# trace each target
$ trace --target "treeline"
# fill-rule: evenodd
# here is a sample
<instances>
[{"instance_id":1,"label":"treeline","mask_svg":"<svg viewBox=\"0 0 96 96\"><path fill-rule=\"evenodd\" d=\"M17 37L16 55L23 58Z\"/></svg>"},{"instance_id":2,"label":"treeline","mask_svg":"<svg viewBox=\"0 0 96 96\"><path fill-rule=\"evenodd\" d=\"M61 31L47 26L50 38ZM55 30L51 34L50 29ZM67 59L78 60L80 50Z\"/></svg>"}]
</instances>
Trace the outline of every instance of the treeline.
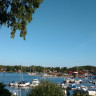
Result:
<instances>
[{"instance_id":1,"label":"treeline","mask_svg":"<svg viewBox=\"0 0 96 96\"><path fill-rule=\"evenodd\" d=\"M74 71L78 70L79 71L83 71L91 73L96 73L96 66L86 65L88 66L80 66L69 68L69 71Z\"/></svg>"},{"instance_id":2,"label":"treeline","mask_svg":"<svg viewBox=\"0 0 96 96\"><path fill-rule=\"evenodd\" d=\"M16 64L15 66L9 66L9 65L5 66L4 65L0 65L0 72L1 72L5 70L6 72L17 72L20 71L20 70L24 72L54 72L54 71L57 71L57 72L68 73L69 71L77 71L78 70L78 71L87 71L87 72L93 73L96 72L95 70L96 70L96 67L95 66L90 66L88 65L88 66L78 66L78 67L76 66L77 67L67 68L67 67L62 67L62 68L61 67L43 67L43 66L35 66L33 65L28 67L28 66L21 66L21 65L19 65L17 66ZM4 69L4 70L3 69ZM6 69L6 70L5 69Z\"/></svg>"}]
</instances>

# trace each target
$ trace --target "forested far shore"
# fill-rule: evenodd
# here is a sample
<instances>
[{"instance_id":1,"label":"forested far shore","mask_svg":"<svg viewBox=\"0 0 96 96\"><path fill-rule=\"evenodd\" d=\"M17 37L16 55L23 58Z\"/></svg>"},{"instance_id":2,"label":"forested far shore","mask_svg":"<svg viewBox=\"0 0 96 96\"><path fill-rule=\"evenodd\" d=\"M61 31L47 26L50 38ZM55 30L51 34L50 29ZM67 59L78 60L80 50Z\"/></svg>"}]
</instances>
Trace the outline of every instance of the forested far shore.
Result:
<instances>
[{"instance_id":1,"label":"forested far shore","mask_svg":"<svg viewBox=\"0 0 96 96\"><path fill-rule=\"evenodd\" d=\"M84 66L76 66L71 68L63 67L49 67L37 66L31 65L33 66L25 66L17 65L13 66L5 65L0 65L0 72L6 71L7 72L20 72L21 71L25 73L28 72L37 72L42 73L46 72L46 73L55 71L54 72L68 73L70 71L78 71L79 72L84 71L92 73L96 73L96 66L92 66L88 65Z\"/></svg>"}]
</instances>

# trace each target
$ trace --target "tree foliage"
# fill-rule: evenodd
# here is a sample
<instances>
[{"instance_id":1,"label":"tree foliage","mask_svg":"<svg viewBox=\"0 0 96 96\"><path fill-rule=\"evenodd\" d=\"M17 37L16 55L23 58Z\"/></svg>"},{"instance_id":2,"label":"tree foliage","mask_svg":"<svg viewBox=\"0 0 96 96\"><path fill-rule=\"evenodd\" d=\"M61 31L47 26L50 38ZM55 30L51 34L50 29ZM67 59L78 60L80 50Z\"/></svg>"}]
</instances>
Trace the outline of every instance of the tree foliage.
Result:
<instances>
[{"instance_id":1,"label":"tree foliage","mask_svg":"<svg viewBox=\"0 0 96 96\"><path fill-rule=\"evenodd\" d=\"M14 38L15 36L16 30L20 30L20 37L23 37L24 39L24 41L27 33L27 29L26 28L27 24L31 22L32 20L32 15L35 11L38 7L39 9L40 4L44 1L42 0L0 0L0 25L1 25L5 24L7 27L11 27L12 32L11 33L11 37Z\"/></svg>"},{"instance_id":2,"label":"tree foliage","mask_svg":"<svg viewBox=\"0 0 96 96\"><path fill-rule=\"evenodd\" d=\"M66 67L59 68L61 67L45 67L45 68L47 71L46 70L47 74L49 72L50 74L49 70L50 71L54 72L52 71L57 70L59 72L64 73L68 73L68 71L77 71L77 67L68 68ZM42 73L46 71L44 71L44 67L42 66L35 66L33 65L29 67L27 66L22 66L22 71L25 72L38 72ZM95 75L96 75L96 67L94 66L78 66L78 70L80 74L80 71L83 71L91 73ZM10 66L6 65L8 66L0 65L0 70L1 72L2 68L6 68L7 70L5 71L10 72L16 72L21 69L21 65L16 66L18 65L12 66Z\"/></svg>"},{"instance_id":3,"label":"tree foliage","mask_svg":"<svg viewBox=\"0 0 96 96\"><path fill-rule=\"evenodd\" d=\"M4 87L6 86L1 83L0 84L0 96L11 96L11 93Z\"/></svg>"},{"instance_id":4,"label":"tree foliage","mask_svg":"<svg viewBox=\"0 0 96 96\"><path fill-rule=\"evenodd\" d=\"M47 80L43 80L40 85L36 87L31 89L27 96L65 96L64 93L63 89L58 85L54 83Z\"/></svg>"},{"instance_id":5,"label":"tree foliage","mask_svg":"<svg viewBox=\"0 0 96 96\"><path fill-rule=\"evenodd\" d=\"M78 90L74 92L72 96L89 96L86 92Z\"/></svg>"}]
</instances>

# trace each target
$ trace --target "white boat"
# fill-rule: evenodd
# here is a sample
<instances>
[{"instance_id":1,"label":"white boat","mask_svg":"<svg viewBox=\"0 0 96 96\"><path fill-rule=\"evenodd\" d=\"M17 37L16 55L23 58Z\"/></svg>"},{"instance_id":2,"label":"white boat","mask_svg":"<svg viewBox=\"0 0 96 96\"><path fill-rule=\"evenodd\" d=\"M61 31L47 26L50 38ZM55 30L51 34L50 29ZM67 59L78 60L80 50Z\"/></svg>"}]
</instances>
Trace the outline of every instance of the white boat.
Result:
<instances>
[{"instance_id":1,"label":"white boat","mask_svg":"<svg viewBox=\"0 0 96 96\"><path fill-rule=\"evenodd\" d=\"M83 80L79 79L80 80L75 80L75 83L78 84L83 82Z\"/></svg>"},{"instance_id":2,"label":"white boat","mask_svg":"<svg viewBox=\"0 0 96 96\"><path fill-rule=\"evenodd\" d=\"M25 87L30 86L30 82L28 82L24 81L22 73L23 73L22 69L22 65L21 67L21 71L20 76L20 82L18 84L19 87ZM22 80L22 81L21 82L21 80Z\"/></svg>"},{"instance_id":3,"label":"white boat","mask_svg":"<svg viewBox=\"0 0 96 96\"><path fill-rule=\"evenodd\" d=\"M18 82L14 81L13 81L9 83L9 87L10 86L18 87Z\"/></svg>"},{"instance_id":4,"label":"white boat","mask_svg":"<svg viewBox=\"0 0 96 96\"><path fill-rule=\"evenodd\" d=\"M87 91L88 89L88 87L83 85L81 85L81 90L83 91Z\"/></svg>"},{"instance_id":5,"label":"white boat","mask_svg":"<svg viewBox=\"0 0 96 96\"><path fill-rule=\"evenodd\" d=\"M9 83L9 86L14 86L15 82L16 81L13 81Z\"/></svg>"},{"instance_id":6,"label":"white boat","mask_svg":"<svg viewBox=\"0 0 96 96\"><path fill-rule=\"evenodd\" d=\"M92 83L91 79L90 81L89 79L89 83Z\"/></svg>"},{"instance_id":7,"label":"white boat","mask_svg":"<svg viewBox=\"0 0 96 96\"><path fill-rule=\"evenodd\" d=\"M19 86L18 82L15 82L14 87L18 87Z\"/></svg>"},{"instance_id":8,"label":"white boat","mask_svg":"<svg viewBox=\"0 0 96 96\"><path fill-rule=\"evenodd\" d=\"M96 84L96 81L91 82L94 84Z\"/></svg>"},{"instance_id":9,"label":"white boat","mask_svg":"<svg viewBox=\"0 0 96 96\"><path fill-rule=\"evenodd\" d=\"M35 76L37 74L35 73L28 73L29 76Z\"/></svg>"},{"instance_id":10,"label":"white boat","mask_svg":"<svg viewBox=\"0 0 96 96\"><path fill-rule=\"evenodd\" d=\"M54 75L50 75L46 73L41 76L43 77L52 77Z\"/></svg>"},{"instance_id":11,"label":"white boat","mask_svg":"<svg viewBox=\"0 0 96 96\"><path fill-rule=\"evenodd\" d=\"M67 78L66 83L69 83L71 81L68 79Z\"/></svg>"},{"instance_id":12,"label":"white boat","mask_svg":"<svg viewBox=\"0 0 96 96\"><path fill-rule=\"evenodd\" d=\"M74 83L75 81L75 79L69 78L68 78L64 80L64 82L69 83Z\"/></svg>"},{"instance_id":13,"label":"white boat","mask_svg":"<svg viewBox=\"0 0 96 96\"><path fill-rule=\"evenodd\" d=\"M30 68L30 72L28 72L28 75L31 76L38 76L40 74L37 74L35 70L34 71L35 65L33 68L33 72L31 72L31 66Z\"/></svg>"},{"instance_id":14,"label":"white boat","mask_svg":"<svg viewBox=\"0 0 96 96\"><path fill-rule=\"evenodd\" d=\"M34 87L39 85L40 81L37 79L33 79L32 84L29 85L32 87Z\"/></svg>"},{"instance_id":15,"label":"white boat","mask_svg":"<svg viewBox=\"0 0 96 96\"><path fill-rule=\"evenodd\" d=\"M65 89L68 88L68 84L66 84L63 83L62 82L61 87Z\"/></svg>"},{"instance_id":16,"label":"white boat","mask_svg":"<svg viewBox=\"0 0 96 96\"><path fill-rule=\"evenodd\" d=\"M76 80L71 78L69 82L70 83L74 83L75 81Z\"/></svg>"},{"instance_id":17,"label":"white boat","mask_svg":"<svg viewBox=\"0 0 96 96\"><path fill-rule=\"evenodd\" d=\"M21 87L25 87L30 86L30 82L22 81L18 83L19 85L17 86Z\"/></svg>"},{"instance_id":18,"label":"white boat","mask_svg":"<svg viewBox=\"0 0 96 96\"><path fill-rule=\"evenodd\" d=\"M43 72L42 77L53 77L53 75L47 74L45 69L45 65L44 68L44 74Z\"/></svg>"},{"instance_id":19,"label":"white boat","mask_svg":"<svg viewBox=\"0 0 96 96\"><path fill-rule=\"evenodd\" d=\"M96 91L94 91L89 90L88 89L87 94L91 96L96 96Z\"/></svg>"}]
</instances>

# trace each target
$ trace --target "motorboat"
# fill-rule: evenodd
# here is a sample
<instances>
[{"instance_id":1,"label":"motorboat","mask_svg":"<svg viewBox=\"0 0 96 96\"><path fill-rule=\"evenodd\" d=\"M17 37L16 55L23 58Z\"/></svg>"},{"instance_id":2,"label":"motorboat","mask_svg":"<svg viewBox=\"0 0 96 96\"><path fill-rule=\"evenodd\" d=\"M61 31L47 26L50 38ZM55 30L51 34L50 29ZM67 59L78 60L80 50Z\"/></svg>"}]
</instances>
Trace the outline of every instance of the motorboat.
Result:
<instances>
[{"instance_id":1,"label":"motorboat","mask_svg":"<svg viewBox=\"0 0 96 96\"><path fill-rule=\"evenodd\" d=\"M79 79L80 80L75 80L75 83L78 84L83 82L83 80Z\"/></svg>"},{"instance_id":2,"label":"motorboat","mask_svg":"<svg viewBox=\"0 0 96 96\"><path fill-rule=\"evenodd\" d=\"M53 75L50 75L46 73L45 73L41 76L44 77L53 77Z\"/></svg>"},{"instance_id":3,"label":"motorboat","mask_svg":"<svg viewBox=\"0 0 96 96\"><path fill-rule=\"evenodd\" d=\"M92 80L89 80L89 83L92 83Z\"/></svg>"},{"instance_id":4,"label":"motorboat","mask_svg":"<svg viewBox=\"0 0 96 96\"><path fill-rule=\"evenodd\" d=\"M64 80L64 82L69 83L74 83L75 81L75 79L69 78L68 78Z\"/></svg>"},{"instance_id":5,"label":"motorboat","mask_svg":"<svg viewBox=\"0 0 96 96\"><path fill-rule=\"evenodd\" d=\"M91 82L94 84L96 84L96 81Z\"/></svg>"},{"instance_id":6,"label":"motorboat","mask_svg":"<svg viewBox=\"0 0 96 96\"><path fill-rule=\"evenodd\" d=\"M30 86L30 82L22 81L18 83L18 86L21 87L25 87Z\"/></svg>"},{"instance_id":7,"label":"motorboat","mask_svg":"<svg viewBox=\"0 0 96 96\"><path fill-rule=\"evenodd\" d=\"M96 91L94 91L89 90L88 89L87 94L91 96L96 96Z\"/></svg>"},{"instance_id":8,"label":"motorboat","mask_svg":"<svg viewBox=\"0 0 96 96\"><path fill-rule=\"evenodd\" d=\"M83 85L81 85L81 90L83 91L87 91L88 89L88 87Z\"/></svg>"},{"instance_id":9,"label":"motorboat","mask_svg":"<svg viewBox=\"0 0 96 96\"><path fill-rule=\"evenodd\" d=\"M35 73L28 73L29 76L35 76L37 74Z\"/></svg>"},{"instance_id":10,"label":"motorboat","mask_svg":"<svg viewBox=\"0 0 96 96\"><path fill-rule=\"evenodd\" d=\"M72 84L72 88L70 89L75 90L77 89L77 85L76 84Z\"/></svg>"},{"instance_id":11,"label":"motorboat","mask_svg":"<svg viewBox=\"0 0 96 96\"><path fill-rule=\"evenodd\" d=\"M69 82L70 83L74 83L75 81L76 80L71 78Z\"/></svg>"},{"instance_id":12,"label":"motorboat","mask_svg":"<svg viewBox=\"0 0 96 96\"><path fill-rule=\"evenodd\" d=\"M14 86L15 82L16 81L13 81L9 83L9 86Z\"/></svg>"},{"instance_id":13,"label":"motorboat","mask_svg":"<svg viewBox=\"0 0 96 96\"><path fill-rule=\"evenodd\" d=\"M19 86L18 82L15 82L14 85L14 87L18 87Z\"/></svg>"},{"instance_id":14,"label":"motorboat","mask_svg":"<svg viewBox=\"0 0 96 96\"><path fill-rule=\"evenodd\" d=\"M29 85L32 87L38 86L40 82L38 79L33 79L32 83Z\"/></svg>"}]
</instances>

